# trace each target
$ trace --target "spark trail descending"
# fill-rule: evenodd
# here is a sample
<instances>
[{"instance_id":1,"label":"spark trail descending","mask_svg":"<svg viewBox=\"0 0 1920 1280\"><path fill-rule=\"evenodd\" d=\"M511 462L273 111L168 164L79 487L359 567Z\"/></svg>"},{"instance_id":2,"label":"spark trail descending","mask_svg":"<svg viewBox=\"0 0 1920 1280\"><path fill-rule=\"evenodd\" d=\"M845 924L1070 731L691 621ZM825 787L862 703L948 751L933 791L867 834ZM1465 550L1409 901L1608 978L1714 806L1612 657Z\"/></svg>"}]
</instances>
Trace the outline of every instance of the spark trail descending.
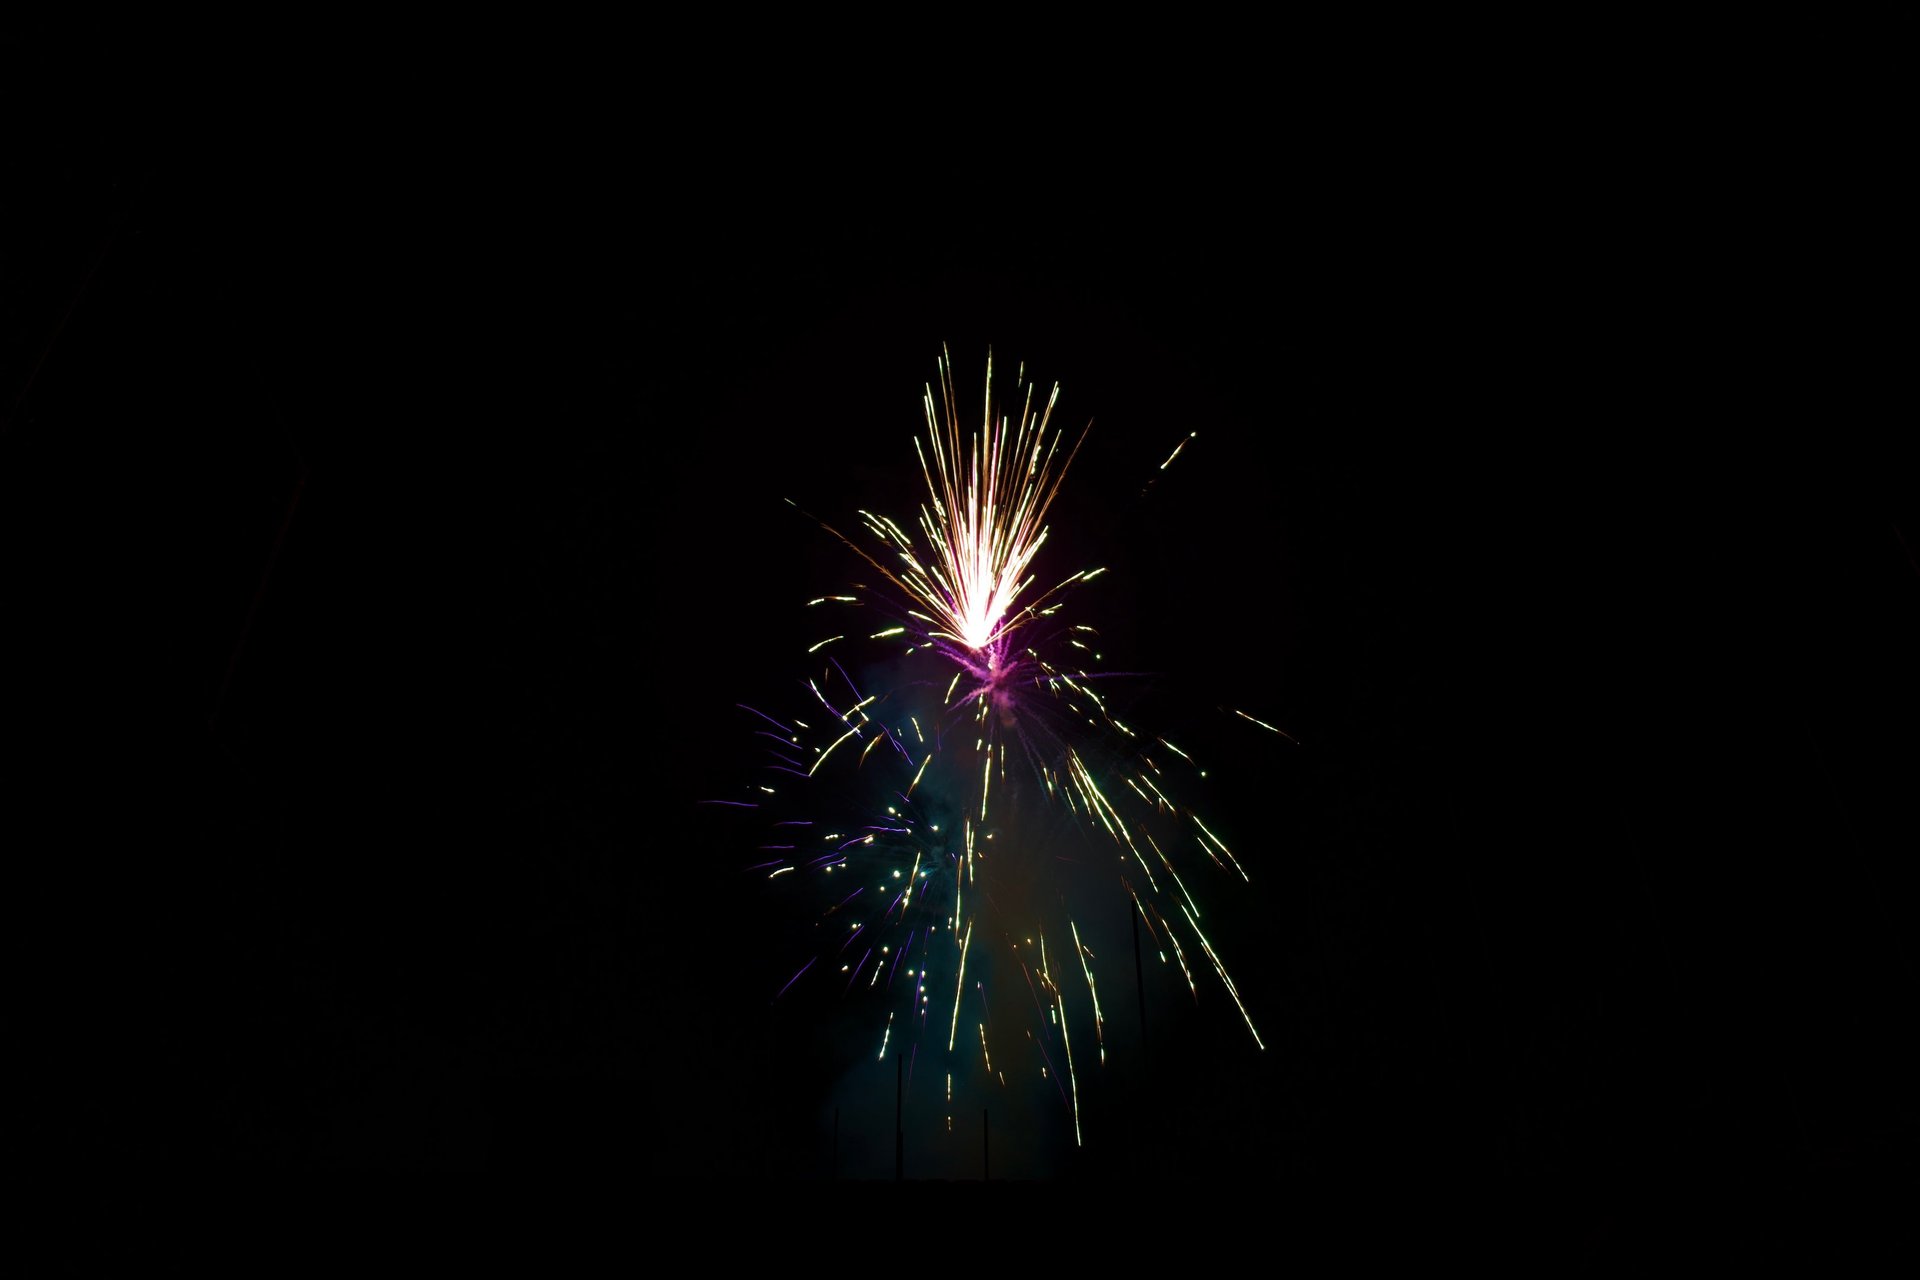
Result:
<instances>
[{"instance_id":1,"label":"spark trail descending","mask_svg":"<svg viewBox=\"0 0 1920 1280\"><path fill-rule=\"evenodd\" d=\"M1165 959L1169 945L1194 999L1201 995L1180 936L1198 945L1258 1048L1266 1047L1217 947L1199 928L1198 877L1250 880L1246 866L1180 797L1206 775L1186 752L1161 737L1143 738L1116 717L1098 686L1116 677L1086 665L1099 660L1097 629L1060 618L1071 597L1105 570L1076 570L1041 586L1048 514L1091 425L1069 446L1052 422L1059 386L1038 405L1023 367L1015 377L1016 412L997 412L990 354L980 426L962 435L948 355L941 353L938 384L924 389L925 437L914 442L926 493L911 531L882 513L859 511L864 543L821 523L879 574L882 585L807 602L837 615L804 655L818 666L802 685L806 719L751 707L753 732L770 741L763 776L748 787L748 799L711 802L754 809L775 820L750 869L772 892L811 904L820 943L772 998L836 973L840 999L873 1001L878 1054L945 1047L949 1128L956 1064L1001 1088L1022 1077L1052 1084L1081 1142L1081 1095L1069 1018L1083 1020L1081 1065L1104 1069L1108 1043L1094 973L1101 960L1082 938L1089 912L1122 893ZM1048 936L1073 943L1074 961L1050 965ZM963 1014L978 1027L978 1048L957 1032ZM987 1046L995 1034L1004 1046L998 1070ZM1083 984L1085 994L1068 1001L1063 986Z\"/></svg>"}]
</instances>

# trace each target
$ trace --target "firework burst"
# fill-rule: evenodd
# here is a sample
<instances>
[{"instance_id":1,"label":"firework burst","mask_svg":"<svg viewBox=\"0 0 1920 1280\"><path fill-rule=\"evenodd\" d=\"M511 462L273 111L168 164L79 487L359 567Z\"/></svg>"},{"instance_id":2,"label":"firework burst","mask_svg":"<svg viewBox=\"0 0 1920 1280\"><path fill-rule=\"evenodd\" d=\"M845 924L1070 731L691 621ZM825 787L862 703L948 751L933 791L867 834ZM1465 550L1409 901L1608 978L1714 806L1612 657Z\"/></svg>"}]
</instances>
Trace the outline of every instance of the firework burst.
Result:
<instances>
[{"instance_id":1,"label":"firework burst","mask_svg":"<svg viewBox=\"0 0 1920 1280\"><path fill-rule=\"evenodd\" d=\"M1122 723L1099 688L1117 676L1099 670L1098 631L1067 615L1072 598L1105 570L1095 568L1042 578L1048 513L1088 431L1068 443L1053 421L1058 385L1038 404L1023 367L1015 376L1015 411L998 410L990 355L979 428L962 432L945 351L923 399L927 434L915 443L926 492L911 532L883 513L859 512L860 541L822 523L879 574L878 584L808 602L839 622L807 650L816 665L795 711L744 707L767 750L763 774L740 799L711 802L754 810L766 825L754 873L809 904L820 940L773 995L830 979L843 999L871 1001L875 1053L944 1054L950 1104L954 1069L999 1088L1022 1076L1051 1083L1082 1141L1080 1072L1107 1059L1097 954L1083 939L1084 911L1117 883L1164 961L1170 955L1197 1001L1207 970L1226 992L1256 1045L1265 1046L1216 946L1203 930L1195 888L1204 875L1248 879L1239 857L1180 797L1205 775L1183 749Z\"/></svg>"}]
</instances>

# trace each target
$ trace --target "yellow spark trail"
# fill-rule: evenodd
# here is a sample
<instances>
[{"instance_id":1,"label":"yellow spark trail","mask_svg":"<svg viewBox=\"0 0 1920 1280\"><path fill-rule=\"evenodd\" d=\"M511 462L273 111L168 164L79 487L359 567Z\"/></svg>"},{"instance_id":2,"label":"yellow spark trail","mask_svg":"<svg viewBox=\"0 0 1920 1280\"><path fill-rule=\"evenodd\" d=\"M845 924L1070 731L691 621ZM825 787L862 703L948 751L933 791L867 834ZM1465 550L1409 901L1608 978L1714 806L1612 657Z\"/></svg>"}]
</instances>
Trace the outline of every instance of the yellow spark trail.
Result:
<instances>
[{"instance_id":1,"label":"yellow spark trail","mask_svg":"<svg viewBox=\"0 0 1920 1280\"><path fill-rule=\"evenodd\" d=\"M1239 1010L1258 1047L1264 1050L1265 1046L1253 1024L1247 1011L1238 994L1237 989L1211 945L1192 917L1188 915L1188 922L1199 939L1205 952Z\"/></svg>"},{"instance_id":2,"label":"yellow spark trail","mask_svg":"<svg viewBox=\"0 0 1920 1280\"><path fill-rule=\"evenodd\" d=\"M957 1026L957 1019L963 985L966 959L970 943L973 922L969 921L962 947L960 964L957 976L952 1020L950 1026L949 1051L953 1048Z\"/></svg>"},{"instance_id":3,"label":"yellow spark trail","mask_svg":"<svg viewBox=\"0 0 1920 1280\"><path fill-rule=\"evenodd\" d=\"M1077 932L1077 926L1070 919L1070 925L1081 964L1089 989L1095 1017L1096 1035L1101 1063L1105 1063L1104 1036L1104 1021L1097 996L1097 990L1091 970L1087 963L1087 949L1081 944Z\"/></svg>"}]
</instances>

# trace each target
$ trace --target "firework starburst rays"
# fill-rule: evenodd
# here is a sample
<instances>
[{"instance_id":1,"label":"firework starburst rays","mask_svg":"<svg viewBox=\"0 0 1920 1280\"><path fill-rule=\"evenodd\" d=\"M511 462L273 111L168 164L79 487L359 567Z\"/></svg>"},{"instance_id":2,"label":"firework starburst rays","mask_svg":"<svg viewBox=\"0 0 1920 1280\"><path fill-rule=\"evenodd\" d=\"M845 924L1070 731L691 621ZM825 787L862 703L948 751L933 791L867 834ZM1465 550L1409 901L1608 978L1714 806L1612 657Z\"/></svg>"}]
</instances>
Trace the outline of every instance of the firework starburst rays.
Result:
<instances>
[{"instance_id":1,"label":"firework starburst rays","mask_svg":"<svg viewBox=\"0 0 1920 1280\"><path fill-rule=\"evenodd\" d=\"M1105 572L1084 569L1037 590L1049 511L1087 433L1071 443L1052 424L1058 385L1039 404L1022 366L1015 378L1017 413L997 409L990 354L980 426L963 434L956 411L950 357L942 350L936 383L923 391L927 436L915 445L925 487L916 526L863 510L859 518L879 546L861 545L821 522L885 580L808 603L881 614L871 625L845 626L806 649L820 667L803 683L806 718L758 713L757 733L777 746L742 799L715 802L775 816L759 849L775 856L750 868L812 906L812 952L772 998L778 999L815 970L838 970L839 999L877 999L892 1007L874 1029L881 1051L943 1056L952 1104L953 1073L1005 1089L1009 1068L1059 1091L1080 1142L1081 1067L1101 1070L1108 1048L1089 930L1120 901L1129 902L1164 964L1171 958L1197 1001L1194 960L1204 956L1260 1046L1251 1016L1211 940L1200 931L1199 875L1246 872L1226 844L1179 797L1206 775L1186 753L1162 738L1143 739L1119 719L1097 686L1119 673L1092 670L1096 629L1057 618L1070 592ZM850 668L822 649L853 637L874 645ZM1018 1051L988 1036L1023 1025ZM960 1022L976 1023L977 1053Z\"/></svg>"},{"instance_id":2,"label":"firework starburst rays","mask_svg":"<svg viewBox=\"0 0 1920 1280\"><path fill-rule=\"evenodd\" d=\"M1009 634L1034 615L1044 599L1016 612L1016 604L1034 581L1029 567L1047 538L1046 515L1086 433L1061 458L1062 433L1051 428L1051 415L1060 391L1057 383L1036 415L1031 385L1019 379L1024 391L1018 417L995 416L991 353L988 358L984 417L979 431L963 442L956 413L950 361L944 349L939 364L939 391L927 386L922 399L928 427L926 446L915 444L930 497L921 509L919 525L930 552L924 559L895 521L862 511L868 529L892 547L902 567L897 572L875 562L929 616L929 638L958 646L997 679Z\"/></svg>"}]
</instances>

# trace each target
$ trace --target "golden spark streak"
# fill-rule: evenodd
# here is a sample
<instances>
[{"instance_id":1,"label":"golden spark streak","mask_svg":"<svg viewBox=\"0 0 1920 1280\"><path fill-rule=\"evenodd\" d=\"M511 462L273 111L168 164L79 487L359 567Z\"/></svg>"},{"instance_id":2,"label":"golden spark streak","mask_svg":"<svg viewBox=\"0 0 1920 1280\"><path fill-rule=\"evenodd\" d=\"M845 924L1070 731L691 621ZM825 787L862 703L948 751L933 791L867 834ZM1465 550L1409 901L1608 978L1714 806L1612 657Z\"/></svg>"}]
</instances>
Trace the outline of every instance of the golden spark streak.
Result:
<instances>
[{"instance_id":1,"label":"golden spark streak","mask_svg":"<svg viewBox=\"0 0 1920 1280\"><path fill-rule=\"evenodd\" d=\"M1153 848L1163 865L1167 870L1180 890L1182 895L1193 909L1193 913L1196 918L1201 914L1186 887L1175 869L1153 839L1150 832L1143 832L1148 842Z\"/></svg>"},{"instance_id":2,"label":"golden spark streak","mask_svg":"<svg viewBox=\"0 0 1920 1280\"><path fill-rule=\"evenodd\" d=\"M1064 994L1051 978L1046 959L1044 933L1041 937L1041 977L1054 996L1055 1011L1065 1047L1069 1068L1070 1095L1072 1102L1077 1146L1083 1145L1078 1105L1077 1078L1074 1066L1067 1015L1064 1009Z\"/></svg>"},{"instance_id":3,"label":"golden spark streak","mask_svg":"<svg viewBox=\"0 0 1920 1280\"><path fill-rule=\"evenodd\" d=\"M1177 444L1172 452L1157 470L1165 471L1177 458L1187 442L1192 439L1197 437L1197 432L1190 432L1188 437L1184 438Z\"/></svg>"},{"instance_id":4,"label":"golden spark streak","mask_svg":"<svg viewBox=\"0 0 1920 1280\"><path fill-rule=\"evenodd\" d=\"M1234 714L1280 736L1285 737L1290 741L1298 742L1293 736L1278 728L1246 713L1234 708Z\"/></svg>"},{"instance_id":5,"label":"golden spark streak","mask_svg":"<svg viewBox=\"0 0 1920 1280\"><path fill-rule=\"evenodd\" d=\"M1265 1046L1253 1024L1247 1011L1238 994L1237 989L1211 945L1192 917L1188 915L1188 922L1199 939L1206 954L1214 966L1226 989L1238 1008L1258 1047L1264 1050Z\"/></svg>"},{"instance_id":6,"label":"golden spark streak","mask_svg":"<svg viewBox=\"0 0 1920 1280\"><path fill-rule=\"evenodd\" d=\"M954 999L953 1015L950 1027L949 1052L953 1048L957 1026L957 1020L959 1005L963 988L965 966L971 936L972 922L969 921L963 942L959 970L956 981L956 993Z\"/></svg>"},{"instance_id":7,"label":"golden spark streak","mask_svg":"<svg viewBox=\"0 0 1920 1280\"><path fill-rule=\"evenodd\" d=\"M1087 961L1087 950L1078 938L1077 925L1070 919L1070 925L1085 977L1088 984L1094 1010L1096 1026L1096 1037L1099 1048L1100 1061L1104 1064L1105 1060L1104 1041L1104 1020L1099 1004L1094 979Z\"/></svg>"},{"instance_id":8,"label":"golden spark streak","mask_svg":"<svg viewBox=\"0 0 1920 1280\"><path fill-rule=\"evenodd\" d=\"M857 735L858 730L850 727L848 731L827 748L815 761L813 767L807 771L810 778L818 768L838 746L849 738Z\"/></svg>"},{"instance_id":9,"label":"golden spark streak","mask_svg":"<svg viewBox=\"0 0 1920 1280\"><path fill-rule=\"evenodd\" d=\"M1245 881L1250 882L1250 878L1231 852L1200 820L1196 815L1189 814L1193 821L1200 830L1225 855Z\"/></svg>"}]
</instances>

